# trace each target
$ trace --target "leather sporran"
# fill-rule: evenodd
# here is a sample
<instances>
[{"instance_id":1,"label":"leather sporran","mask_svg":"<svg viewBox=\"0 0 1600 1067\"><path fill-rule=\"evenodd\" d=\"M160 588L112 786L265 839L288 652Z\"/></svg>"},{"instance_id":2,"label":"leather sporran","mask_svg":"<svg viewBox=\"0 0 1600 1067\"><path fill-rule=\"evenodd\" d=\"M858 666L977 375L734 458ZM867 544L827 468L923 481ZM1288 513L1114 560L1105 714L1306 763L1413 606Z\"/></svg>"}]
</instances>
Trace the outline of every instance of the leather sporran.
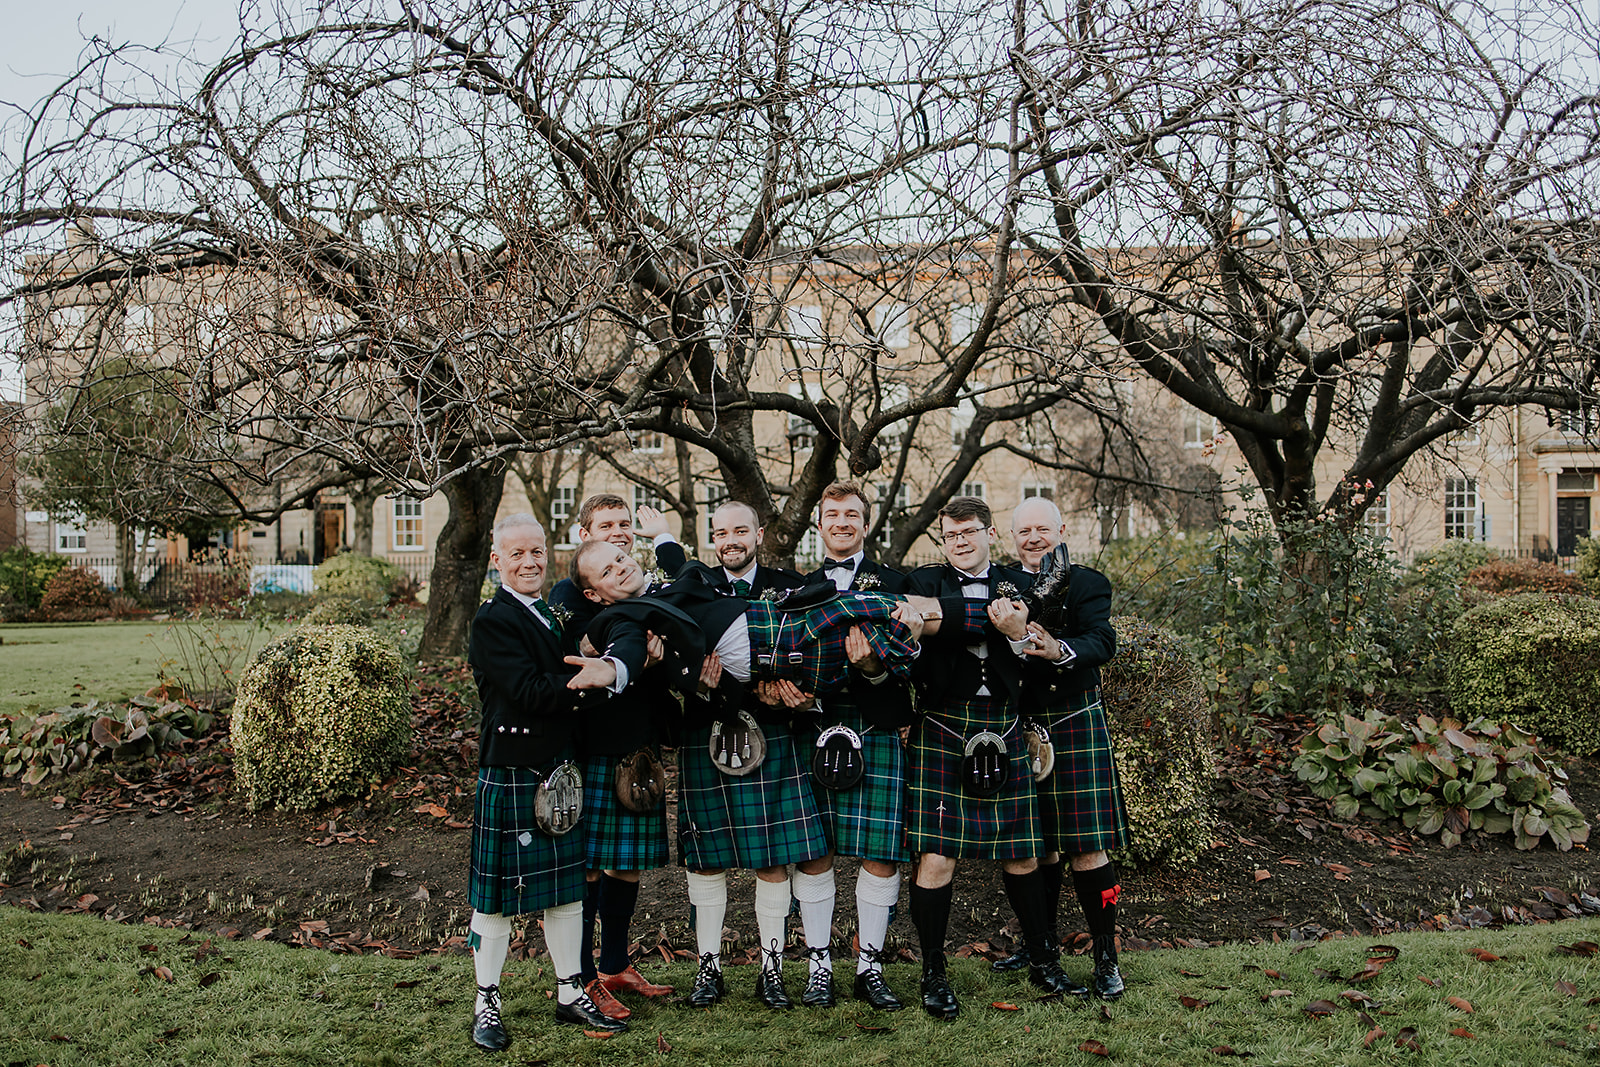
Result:
<instances>
[{"instance_id":1,"label":"leather sporran","mask_svg":"<svg viewBox=\"0 0 1600 1067\"><path fill-rule=\"evenodd\" d=\"M535 791L534 806L535 822L542 831L552 837L562 836L576 828L581 817L583 804L583 783L581 774L574 763L564 762L543 779Z\"/></svg>"},{"instance_id":2,"label":"leather sporran","mask_svg":"<svg viewBox=\"0 0 1600 1067\"><path fill-rule=\"evenodd\" d=\"M848 790L859 784L864 777L865 765L862 741L857 732L841 724L829 727L820 734L816 742L812 763L812 774L819 784L834 791Z\"/></svg>"},{"instance_id":3,"label":"leather sporran","mask_svg":"<svg viewBox=\"0 0 1600 1067\"><path fill-rule=\"evenodd\" d=\"M961 768L963 785L968 793L981 797L992 796L1001 791L1007 783L1010 763L1005 740L1002 736L985 729L966 742Z\"/></svg>"},{"instance_id":4,"label":"leather sporran","mask_svg":"<svg viewBox=\"0 0 1600 1067\"><path fill-rule=\"evenodd\" d=\"M616 765L614 777L614 792L622 806L629 811L642 814L658 810L664 801L665 774L661 762L649 747L636 750L621 758Z\"/></svg>"},{"instance_id":5,"label":"leather sporran","mask_svg":"<svg viewBox=\"0 0 1600 1067\"><path fill-rule=\"evenodd\" d=\"M766 743L763 731L748 711L740 711L736 720L728 721L719 720L713 723L707 749L716 769L731 776L742 777L753 773L763 761L766 753Z\"/></svg>"}]
</instances>

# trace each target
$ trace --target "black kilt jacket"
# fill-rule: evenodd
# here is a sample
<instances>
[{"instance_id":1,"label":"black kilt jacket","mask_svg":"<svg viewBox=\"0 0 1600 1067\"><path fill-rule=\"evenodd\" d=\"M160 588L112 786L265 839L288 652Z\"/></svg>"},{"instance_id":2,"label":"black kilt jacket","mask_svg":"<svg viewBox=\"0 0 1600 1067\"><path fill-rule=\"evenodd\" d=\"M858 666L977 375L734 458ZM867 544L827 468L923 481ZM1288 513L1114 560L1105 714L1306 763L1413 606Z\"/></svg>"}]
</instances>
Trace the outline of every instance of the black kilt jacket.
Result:
<instances>
[{"instance_id":1,"label":"black kilt jacket","mask_svg":"<svg viewBox=\"0 0 1600 1067\"><path fill-rule=\"evenodd\" d=\"M1052 635L1065 642L1076 655L1071 663L1062 667L1036 657L1029 657L1024 669L1022 704L1024 711L1046 718L1056 707L1070 705L1075 697L1100 685L1100 667L1111 659L1116 650L1116 636L1111 624L1112 587L1108 579L1097 570L1073 564L1063 614L1063 622ZM1025 575L1031 582L1033 575Z\"/></svg>"},{"instance_id":2,"label":"black kilt jacket","mask_svg":"<svg viewBox=\"0 0 1600 1067\"><path fill-rule=\"evenodd\" d=\"M872 726L887 729L896 729L910 724L914 717L914 703L909 685L892 678L875 683L851 667L845 690L824 699L820 708L805 717L804 725L817 726L838 721L831 713L833 708L859 715ZM864 557L848 588L895 594L908 593L908 578L904 573ZM820 568L805 576L806 583L832 580L825 568Z\"/></svg>"},{"instance_id":3,"label":"black kilt jacket","mask_svg":"<svg viewBox=\"0 0 1600 1067\"><path fill-rule=\"evenodd\" d=\"M923 650L913 677L924 707L931 709L969 699L987 682L991 695L1015 705L1021 691L1023 664L1008 642L987 620L987 601L965 598L962 593L962 576L948 563L919 567L908 576L908 593L939 598L943 616L938 633L922 636ZM1033 577L1018 569L992 562L988 571L989 599L995 599L1009 584L1011 593L1027 588ZM968 646L981 641L988 643L988 658L982 660L968 653Z\"/></svg>"},{"instance_id":4,"label":"black kilt jacket","mask_svg":"<svg viewBox=\"0 0 1600 1067\"><path fill-rule=\"evenodd\" d=\"M572 690L565 687L577 671L563 662L562 641L504 587L479 608L471 628L468 657L483 704L478 764L485 767L546 767L571 745L581 716L592 714L612 697L606 690ZM619 658L637 653L626 647L617 653Z\"/></svg>"},{"instance_id":5,"label":"black kilt jacket","mask_svg":"<svg viewBox=\"0 0 1600 1067\"><path fill-rule=\"evenodd\" d=\"M576 634L582 634L602 606L589 599L569 578L564 578L551 589L547 598L550 603L567 611L571 619L564 626L564 630ZM675 575L687 560L686 554L681 544L674 541L657 546L654 550L657 567L668 576Z\"/></svg>"}]
</instances>

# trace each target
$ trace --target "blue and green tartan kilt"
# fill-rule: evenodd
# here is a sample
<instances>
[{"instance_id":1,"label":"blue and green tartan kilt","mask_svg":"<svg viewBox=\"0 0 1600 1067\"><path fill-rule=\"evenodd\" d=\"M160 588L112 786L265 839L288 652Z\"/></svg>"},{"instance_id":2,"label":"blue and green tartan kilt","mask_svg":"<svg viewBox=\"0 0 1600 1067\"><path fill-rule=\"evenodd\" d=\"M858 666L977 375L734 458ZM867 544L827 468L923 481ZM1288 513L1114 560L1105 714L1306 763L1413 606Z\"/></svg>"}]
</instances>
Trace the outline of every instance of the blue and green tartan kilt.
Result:
<instances>
[{"instance_id":1,"label":"blue and green tartan kilt","mask_svg":"<svg viewBox=\"0 0 1600 1067\"><path fill-rule=\"evenodd\" d=\"M520 767L479 767L468 879L469 903L475 910L489 914L522 914L583 900L585 877L584 847L586 812L575 830L555 838L540 830L535 821L534 796L543 777L539 769Z\"/></svg>"},{"instance_id":2,"label":"blue and green tartan kilt","mask_svg":"<svg viewBox=\"0 0 1600 1067\"><path fill-rule=\"evenodd\" d=\"M911 859L905 844L905 754L897 730L869 728L860 715L837 707L826 713L809 735L812 745L823 730L837 724L846 726L861 735L864 765L864 779L853 788L837 792L820 784L810 775L819 815L830 850L837 855L895 863ZM801 753L808 768L814 748Z\"/></svg>"},{"instance_id":3,"label":"blue and green tartan kilt","mask_svg":"<svg viewBox=\"0 0 1600 1067\"><path fill-rule=\"evenodd\" d=\"M1067 707L1053 708L1044 717L1056 753L1053 773L1037 786L1045 849L1070 855L1125 847L1129 842L1128 821L1123 794L1115 764L1106 714L1098 687L1074 696Z\"/></svg>"},{"instance_id":4,"label":"blue and green tartan kilt","mask_svg":"<svg viewBox=\"0 0 1600 1067\"><path fill-rule=\"evenodd\" d=\"M1008 704L1003 699L977 696L941 708L933 716L926 716L913 727L907 759L907 845L913 853L929 852L952 858L1020 859L1038 856L1042 850L1038 805L1025 742ZM1005 787L993 796L977 797L963 788L961 770L966 740L986 728L1006 738L1010 772Z\"/></svg>"},{"instance_id":5,"label":"blue and green tartan kilt","mask_svg":"<svg viewBox=\"0 0 1600 1067\"><path fill-rule=\"evenodd\" d=\"M665 802L652 812L636 813L625 808L617 797L614 786L618 757L597 755L585 758L580 766L584 781L583 833L585 844L585 861L590 869L640 871L665 867L669 857Z\"/></svg>"},{"instance_id":6,"label":"blue and green tartan kilt","mask_svg":"<svg viewBox=\"0 0 1600 1067\"><path fill-rule=\"evenodd\" d=\"M687 731L678 752L680 805L677 835L680 864L692 870L756 869L800 862L824 855L828 850L806 767L802 765L792 733L782 725L761 724L767 747L765 758L755 772L743 777L732 777L716 770L708 751L710 726Z\"/></svg>"}]
</instances>

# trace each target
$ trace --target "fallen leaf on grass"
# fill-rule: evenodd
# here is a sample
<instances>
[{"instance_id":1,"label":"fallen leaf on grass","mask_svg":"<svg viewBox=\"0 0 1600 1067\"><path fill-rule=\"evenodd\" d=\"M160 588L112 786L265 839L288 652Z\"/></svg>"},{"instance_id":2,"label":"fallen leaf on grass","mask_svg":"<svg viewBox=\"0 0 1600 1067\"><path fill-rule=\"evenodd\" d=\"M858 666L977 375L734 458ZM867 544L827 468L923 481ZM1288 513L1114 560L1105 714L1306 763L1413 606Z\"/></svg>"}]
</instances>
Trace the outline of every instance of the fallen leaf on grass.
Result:
<instances>
[{"instance_id":1,"label":"fallen leaf on grass","mask_svg":"<svg viewBox=\"0 0 1600 1067\"><path fill-rule=\"evenodd\" d=\"M1180 975L1188 977L1199 977L1204 976L1202 972L1198 972L1187 970L1180 970Z\"/></svg>"},{"instance_id":2,"label":"fallen leaf on grass","mask_svg":"<svg viewBox=\"0 0 1600 1067\"><path fill-rule=\"evenodd\" d=\"M420 984L420 980L407 980L403 981L396 981L393 988L400 989L407 989L416 987Z\"/></svg>"},{"instance_id":3,"label":"fallen leaf on grass","mask_svg":"<svg viewBox=\"0 0 1600 1067\"><path fill-rule=\"evenodd\" d=\"M873 1026L864 1024L859 1022L855 1024L857 1029L865 1033L893 1033L895 1028L886 1026Z\"/></svg>"},{"instance_id":4,"label":"fallen leaf on grass","mask_svg":"<svg viewBox=\"0 0 1600 1067\"><path fill-rule=\"evenodd\" d=\"M1101 1056L1109 1056L1110 1052L1107 1046L1097 1040L1090 1039L1083 1042L1078 1046L1078 1050Z\"/></svg>"},{"instance_id":5,"label":"fallen leaf on grass","mask_svg":"<svg viewBox=\"0 0 1600 1067\"><path fill-rule=\"evenodd\" d=\"M1229 1056L1243 1058L1251 1058L1253 1053L1246 1051L1237 1050L1230 1046L1226 1045L1221 1045L1209 1049L1214 1055L1223 1056Z\"/></svg>"},{"instance_id":6,"label":"fallen leaf on grass","mask_svg":"<svg viewBox=\"0 0 1600 1067\"><path fill-rule=\"evenodd\" d=\"M1258 882L1270 879L1272 876L1270 872L1264 869L1258 869L1254 871L1254 880Z\"/></svg>"},{"instance_id":7,"label":"fallen leaf on grass","mask_svg":"<svg viewBox=\"0 0 1600 1067\"><path fill-rule=\"evenodd\" d=\"M1418 974L1417 980L1431 987L1438 988L1442 987L1442 982L1423 975Z\"/></svg>"},{"instance_id":8,"label":"fallen leaf on grass","mask_svg":"<svg viewBox=\"0 0 1600 1067\"><path fill-rule=\"evenodd\" d=\"M1185 995L1179 998L1182 1005L1188 1009L1193 1010L1210 1006L1213 1002Z\"/></svg>"},{"instance_id":9,"label":"fallen leaf on grass","mask_svg":"<svg viewBox=\"0 0 1600 1067\"><path fill-rule=\"evenodd\" d=\"M148 968L142 973L149 973L161 980L169 983L174 981L174 976L172 971L167 966L156 966L158 967Z\"/></svg>"},{"instance_id":10,"label":"fallen leaf on grass","mask_svg":"<svg viewBox=\"0 0 1600 1067\"><path fill-rule=\"evenodd\" d=\"M991 1006L997 1009L1005 1011L1016 1011L1020 1010L1019 1005L1014 1003L997 1001L993 1002Z\"/></svg>"},{"instance_id":11,"label":"fallen leaf on grass","mask_svg":"<svg viewBox=\"0 0 1600 1067\"><path fill-rule=\"evenodd\" d=\"M1498 961L1502 958L1481 948L1476 948L1467 950L1468 954L1483 962L1494 962Z\"/></svg>"},{"instance_id":12,"label":"fallen leaf on grass","mask_svg":"<svg viewBox=\"0 0 1600 1067\"><path fill-rule=\"evenodd\" d=\"M1569 945L1557 945L1553 950L1556 954L1589 957L1595 956L1600 950L1600 946L1591 941L1583 940Z\"/></svg>"},{"instance_id":13,"label":"fallen leaf on grass","mask_svg":"<svg viewBox=\"0 0 1600 1067\"><path fill-rule=\"evenodd\" d=\"M1386 1031L1377 1027L1373 1027L1365 1036L1363 1043L1363 1048L1369 1048L1376 1039L1387 1035Z\"/></svg>"},{"instance_id":14,"label":"fallen leaf on grass","mask_svg":"<svg viewBox=\"0 0 1600 1067\"><path fill-rule=\"evenodd\" d=\"M1364 968L1359 972L1349 977L1351 983L1368 981L1382 973L1384 966L1383 961L1375 960L1369 960Z\"/></svg>"},{"instance_id":15,"label":"fallen leaf on grass","mask_svg":"<svg viewBox=\"0 0 1600 1067\"><path fill-rule=\"evenodd\" d=\"M1308 1003L1302 1010L1308 1014L1315 1016L1323 1016L1330 1015L1338 1010L1338 1006L1331 1001L1318 999Z\"/></svg>"},{"instance_id":16,"label":"fallen leaf on grass","mask_svg":"<svg viewBox=\"0 0 1600 1067\"><path fill-rule=\"evenodd\" d=\"M1576 996L1578 991L1576 985L1570 981L1562 980L1558 980L1555 984L1555 988L1560 992L1567 996Z\"/></svg>"},{"instance_id":17,"label":"fallen leaf on grass","mask_svg":"<svg viewBox=\"0 0 1600 1067\"><path fill-rule=\"evenodd\" d=\"M1340 997L1354 1003L1359 1003L1370 1004L1375 1002L1374 998L1358 990L1350 989L1339 993Z\"/></svg>"},{"instance_id":18,"label":"fallen leaf on grass","mask_svg":"<svg viewBox=\"0 0 1600 1067\"><path fill-rule=\"evenodd\" d=\"M220 980L221 976L219 972L210 972L199 979L198 984L201 988L206 988Z\"/></svg>"},{"instance_id":19,"label":"fallen leaf on grass","mask_svg":"<svg viewBox=\"0 0 1600 1067\"><path fill-rule=\"evenodd\" d=\"M1262 972L1265 976L1275 979L1281 979L1283 976L1280 971L1269 969Z\"/></svg>"},{"instance_id":20,"label":"fallen leaf on grass","mask_svg":"<svg viewBox=\"0 0 1600 1067\"><path fill-rule=\"evenodd\" d=\"M1398 947L1385 944L1378 944L1369 947L1367 954L1369 961L1391 962L1398 958L1400 951Z\"/></svg>"},{"instance_id":21,"label":"fallen leaf on grass","mask_svg":"<svg viewBox=\"0 0 1600 1067\"><path fill-rule=\"evenodd\" d=\"M1397 1033L1395 1043L1396 1047L1408 1049L1412 1051L1420 1051L1420 1046L1415 1039L1417 1031L1412 1027L1404 1027Z\"/></svg>"},{"instance_id":22,"label":"fallen leaf on grass","mask_svg":"<svg viewBox=\"0 0 1600 1067\"><path fill-rule=\"evenodd\" d=\"M1454 996L1448 996L1445 1001L1453 1007L1465 1013L1473 1013L1474 1009L1471 1003L1462 998Z\"/></svg>"},{"instance_id":23,"label":"fallen leaf on grass","mask_svg":"<svg viewBox=\"0 0 1600 1067\"><path fill-rule=\"evenodd\" d=\"M585 1029L583 1032L584 1036L597 1039L608 1039L613 1036L611 1031L597 1031Z\"/></svg>"},{"instance_id":24,"label":"fallen leaf on grass","mask_svg":"<svg viewBox=\"0 0 1600 1067\"><path fill-rule=\"evenodd\" d=\"M658 1053L665 1054L671 1052L672 1046L666 1040L663 1033L658 1032L656 1047Z\"/></svg>"},{"instance_id":25,"label":"fallen leaf on grass","mask_svg":"<svg viewBox=\"0 0 1600 1067\"><path fill-rule=\"evenodd\" d=\"M1262 1001L1266 1001L1272 998L1286 997L1293 996L1294 992L1288 989L1275 989L1269 991L1261 997Z\"/></svg>"},{"instance_id":26,"label":"fallen leaf on grass","mask_svg":"<svg viewBox=\"0 0 1600 1067\"><path fill-rule=\"evenodd\" d=\"M1451 1036L1461 1037L1471 1039L1475 1039L1475 1035L1464 1027L1457 1027L1450 1031Z\"/></svg>"}]
</instances>

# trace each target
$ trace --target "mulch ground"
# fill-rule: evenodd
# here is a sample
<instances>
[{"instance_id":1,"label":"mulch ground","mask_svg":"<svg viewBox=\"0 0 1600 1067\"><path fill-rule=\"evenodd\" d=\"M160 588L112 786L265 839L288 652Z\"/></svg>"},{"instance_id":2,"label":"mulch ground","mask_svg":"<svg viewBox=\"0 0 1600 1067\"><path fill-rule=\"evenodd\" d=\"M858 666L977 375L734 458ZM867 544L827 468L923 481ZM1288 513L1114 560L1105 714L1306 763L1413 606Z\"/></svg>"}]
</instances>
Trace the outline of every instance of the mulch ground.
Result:
<instances>
[{"instance_id":1,"label":"mulch ground","mask_svg":"<svg viewBox=\"0 0 1600 1067\"><path fill-rule=\"evenodd\" d=\"M89 913L114 921L186 928L221 938L252 938L345 952L379 952L394 956L463 949L466 919L465 884L476 744L468 707L456 696L468 681L458 668L426 676L415 704L416 746L406 767L356 802L310 812L250 811L233 783L226 732L219 731L159 760L110 765L33 788L0 787L0 903L32 910ZM1214 801L1223 822L1213 847L1192 870L1126 870L1120 916L1125 948L1198 947L1228 941L1321 939L1329 936L1548 922L1600 911L1593 858L1587 849L1517 851L1507 839L1474 834L1451 850L1393 824L1338 821L1288 770L1291 737L1224 756ZM1010 950L1015 929L995 864L974 863L958 872L950 936L956 954L996 956ZM693 946L683 874L673 868L645 875L634 932L640 954L689 957ZM752 875L733 875L728 923L741 957L754 939ZM1570 765L1572 799L1592 820L1600 809L1600 759ZM840 861L840 943L852 932L852 866ZM1065 901L1062 911L1068 945L1082 950L1088 938L1074 930L1078 909ZM914 939L903 904L892 932L909 960ZM539 951L538 937L514 950Z\"/></svg>"}]
</instances>

